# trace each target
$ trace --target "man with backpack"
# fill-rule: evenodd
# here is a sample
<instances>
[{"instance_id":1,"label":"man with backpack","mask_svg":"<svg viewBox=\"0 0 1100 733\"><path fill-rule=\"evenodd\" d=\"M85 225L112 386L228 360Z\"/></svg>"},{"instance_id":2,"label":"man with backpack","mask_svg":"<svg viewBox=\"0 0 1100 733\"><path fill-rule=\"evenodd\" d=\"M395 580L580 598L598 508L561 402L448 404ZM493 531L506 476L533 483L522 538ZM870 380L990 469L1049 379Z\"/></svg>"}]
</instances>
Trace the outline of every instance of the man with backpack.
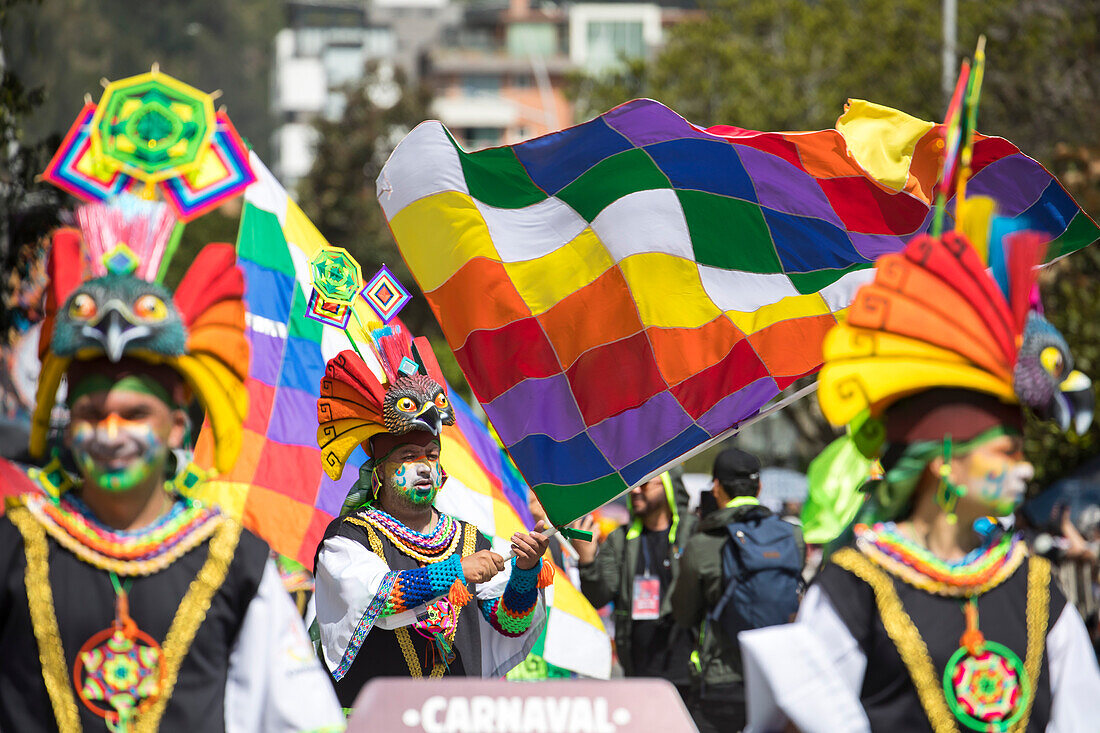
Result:
<instances>
[{"instance_id":1,"label":"man with backpack","mask_svg":"<svg viewBox=\"0 0 1100 733\"><path fill-rule=\"evenodd\" d=\"M714 464L712 492L720 508L701 519L695 534L688 542L681 557L679 575L671 593L671 611L676 623L699 632L691 662L693 682L690 712L701 733L716 731L731 733L741 730L747 720L741 658L736 636L742 630L789 622L798 608L801 570L805 552L799 528L785 522L758 502L760 467L757 457L734 448L719 453Z\"/></svg>"}]
</instances>

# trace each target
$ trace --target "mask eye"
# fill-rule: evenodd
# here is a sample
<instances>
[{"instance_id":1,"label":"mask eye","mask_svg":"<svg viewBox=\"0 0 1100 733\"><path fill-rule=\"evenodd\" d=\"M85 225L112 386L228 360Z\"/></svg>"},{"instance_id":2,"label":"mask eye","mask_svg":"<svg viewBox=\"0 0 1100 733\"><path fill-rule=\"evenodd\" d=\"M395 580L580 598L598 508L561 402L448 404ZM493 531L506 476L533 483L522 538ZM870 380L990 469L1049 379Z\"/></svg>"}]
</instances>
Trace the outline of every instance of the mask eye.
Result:
<instances>
[{"instance_id":1,"label":"mask eye","mask_svg":"<svg viewBox=\"0 0 1100 733\"><path fill-rule=\"evenodd\" d=\"M408 397L402 397L397 401L396 406L400 411L408 413L414 412L417 406L415 401Z\"/></svg>"},{"instance_id":2,"label":"mask eye","mask_svg":"<svg viewBox=\"0 0 1100 733\"><path fill-rule=\"evenodd\" d=\"M435 398L434 402L437 408L442 409L447 409L449 406L449 402L445 394L441 392Z\"/></svg>"},{"instance_id":3,"label":"mask eye","mask_svg":"<svg viewBox=\"0 0 1100 733\"><path fill-rule=\"evenodd\" d=\"M85 321L94 317L97 312L97 306L93 297L86 293L79 293L73 299L69 307L69 314L72 318Z\"/></svg>"},{"instance_id":4,"label":"mask eye","mask_svg":"<svg viewBox=\"0 0 1100 733\"><path fill-rule=\"evenodd\" d=\"M1060 351L1054 347L1045 347L1040 354L1040 361L1046 371L1056 378L1061 378L1064 370L1064 360Z\"/></svg>"},{"instance_id":5,"label":"mask eye","mask_svg":"<svg viewBox=\"0 0 1100 733\"><path fill-rule=\"evenodd\" d=\"M168 313L166 305L162 299L155 295L151 294L147 294L139 297L134 303L133 309L134 313L137 317L147 321L160 321L165 319Z\"/></svg>"}]
</instances>

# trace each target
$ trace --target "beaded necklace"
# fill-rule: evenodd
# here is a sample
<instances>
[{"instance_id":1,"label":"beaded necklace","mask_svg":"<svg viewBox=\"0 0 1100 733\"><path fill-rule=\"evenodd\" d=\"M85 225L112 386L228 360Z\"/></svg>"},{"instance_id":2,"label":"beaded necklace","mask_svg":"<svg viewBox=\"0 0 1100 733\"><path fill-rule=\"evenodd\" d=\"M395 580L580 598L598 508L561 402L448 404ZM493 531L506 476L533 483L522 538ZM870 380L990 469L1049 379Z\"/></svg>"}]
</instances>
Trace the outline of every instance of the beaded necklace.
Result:
<instances>
[{"instance_id":1,"label":"beaded necklace","mask_svg":"<svg viewBox=\"0 0 1100 733\"><path fill-rule=\"evenodd\" d=\"M184 498L177 498L171 509L151 524L138 530L124 531L113 530L101 524L78 498L67 495L60 497L56 504L44 495L29 494L22 496L23 504L57 542L93 566L125 576L148 575L160 571L211 536L225 518L217 508L204 506Z\"/></svg>"},{"instance_id":2,"label":"beaded necklace","mask_svg":"<svg viewBox=\"0 0 1100 733\"><path fill-rule=\"evenodd\" d=\"M357 524L369 526L376 529L389 539L403 553L421 562L429 563L450 555L459 544L459 523L447 514L439 513L435 527L430 534L424 534L411 529L378 507L368 506L348 517L347 521Z\"/></svg>"},{"instance_id":3,"label":"beaded necklace","mask_svg":"<svg viewBox=\"0 0 1100 733\"><path fill-rule=\"evenodd\" d=\"M937 557L925 548L901 534L893 522L876 524L871 528L859 524L855 529L857 548L873 562L910 585L934 594L953 597L971 597L980 595L999 585L1011 576L1027 556L1027 548L1020 535L1006 535L999 541L986 544L973 551L960 561L948 562Z\"/></svg>"},{"instance_id":4,"label":"beaded necklace","mask_svg":"<svg viewBox=\"0 0 1100 733\"><path fill-rule=\"evenodd\" d=\"M876 524L872 529L860 524L855 529L857 547L871 569L861 569L851 556L845 566L875 586L884 624L888 621L882 599L886 598L899 620L908 621L888 579L875 580L876 565L912 586L937 595L959 598L967 624L958 648L945 665L942 686L946 707L956 720L972 730L1005 733L1024 728L1034 700L1034 686L1038 678L1036 642L1030 626L1045 614L1047 600L1040 599L1041 612L1036 612L1032 589L1034 576L1043 576L1043 563L1033 563L1029 576L1028 607L1028 665L1009 647L986 638L979 627L978 598L1005 581L1020 567L1028 552L1019 534L984 544L956 562L946 562L899 532L893 522ZM915 667L913 659L927 659L927 651L912 623L898 622L895 631L908 629L908 634L890 633L896 644L910 636L908 645L923 652L906 661L911 673L922 671L912 679L931 718L943 716L938 697L930 710L933 697L926 663ZM1042 579L1037 585L1046 588Z\"/></svg>"}]
</instances>

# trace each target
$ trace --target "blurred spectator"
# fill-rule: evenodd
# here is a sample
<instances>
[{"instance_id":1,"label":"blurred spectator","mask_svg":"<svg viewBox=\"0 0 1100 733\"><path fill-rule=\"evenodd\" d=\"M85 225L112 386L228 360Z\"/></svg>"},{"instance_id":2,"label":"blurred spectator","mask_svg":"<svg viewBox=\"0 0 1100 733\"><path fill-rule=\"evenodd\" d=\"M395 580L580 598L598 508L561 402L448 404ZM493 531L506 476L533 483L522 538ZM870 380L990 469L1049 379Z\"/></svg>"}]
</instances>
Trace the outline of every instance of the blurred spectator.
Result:
<instances>
[{"instance_id":1,"label":"blurred spectator","mask_svg":"<svg viewBox=\"0 0 1100 733\"><path fill-rule=\"evenodd\" d=\"M662 677L672 682L686 699L689 688L688 660L693 642L689 633L672 622L668 592L677 577L680 551L695 526L695 517L686 512L686 494L669 472L630 490L629 497L632 521L611 533L598 549L594 543L577 543L582 593L597 608L613 601L616 645L619 660L627 677ZM590 530L595 523L586 516L579 528Z\"/></svg>"},{"instance_id":2,"label":"blurred spectator","mask_svg":"<svg viewBox=\"0 0 1100 733\"><path fill-rule=\"evenodd\" d=\"M685 628L699 631L695 650L691 656L693 679L692 700L688 707L700 732L737 732L747 723L742 666L736 631L789 621L797 609L804 550L799 529L779 520L760 500L760 463L754 455L733 448L722 451L716 458L713 470L712 493L719 509L705 516L699 523L697 534L687 542L671 601L673 617ZM736 549L726 547L735 535L741 541ZM752 607L746 615L744 605Z\"/></svg>"}]
</instances>

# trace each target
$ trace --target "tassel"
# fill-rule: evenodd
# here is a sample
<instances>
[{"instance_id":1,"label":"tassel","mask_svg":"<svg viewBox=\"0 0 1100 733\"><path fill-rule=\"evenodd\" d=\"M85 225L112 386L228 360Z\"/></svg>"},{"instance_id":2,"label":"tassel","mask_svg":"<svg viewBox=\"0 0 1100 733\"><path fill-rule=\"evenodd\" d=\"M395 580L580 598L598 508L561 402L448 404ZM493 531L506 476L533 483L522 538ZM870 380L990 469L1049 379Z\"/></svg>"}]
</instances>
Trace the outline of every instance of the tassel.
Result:
<instances>
[{"instance_id":1,"label":"tassel","mask_svg":"<svg viewBox=\"0 0 1100 733\"><path fill-rule=\"evenodd\" d=\"M550 586L553 582L555 571L553 564L544 559L543 558L537 581L537 588L545 588Z\"/></svg>"},{"instance_id":2,"label":"tassel","mask_svg":"<svg viewBox=\"0 0 1100 733\"><path fill-rule=\"evenodd\" d=\"M978 613L976 601L972 597L964 608L967 626L960 639L960 646L966 648L969 655L973 657L978 657L983 653L985 641L984 636L978 627Z\"/></svg>"},{"instance_id":3,"label":"tassel","mask_svg":"<svg viewBox=\"0 0 1100 733\"><path fill-rule=\"evenodd\" d=\"M448 600L452 607L457 608L467 605L472 598L464 582L459 578L455 578L448 594Z\"/></svg>"}]
</instances>

